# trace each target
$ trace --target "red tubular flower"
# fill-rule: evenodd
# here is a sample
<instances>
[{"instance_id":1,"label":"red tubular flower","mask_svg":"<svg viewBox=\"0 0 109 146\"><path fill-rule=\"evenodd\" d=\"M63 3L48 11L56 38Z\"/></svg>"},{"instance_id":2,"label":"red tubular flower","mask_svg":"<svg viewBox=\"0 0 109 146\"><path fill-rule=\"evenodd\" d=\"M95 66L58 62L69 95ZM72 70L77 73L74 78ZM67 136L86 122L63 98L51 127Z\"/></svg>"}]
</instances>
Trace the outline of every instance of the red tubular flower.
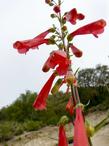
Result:
<instances>
[{"instance_id":1,"label":"red tubular flower","mask_svg":"<svg viewBox=\"0 0 109 146\"><path fill-rule=\"evenodd\" d=\"M46 108L46 101L48 97L49 92L51 88L53 82L56 76L56 73L53 73L48 80L41 90L35 101L33 105L35 109L42 110Z\"/></svg>"},{"instance_id":2,"label":"red tubular flower","mask_svg":"<svg viewBox=\"0 0 109 146\"><path fill-rule=\"evenodd\" d=\"M59 141L58 146L68 146L67 140L64 127L63 125L60 125L59 130Z\"/></svg>"},{"instance_id":3,"label":"red tubular flower","mask_svg":"<svg viewBox=\"0 0 109 146\"><path fill-rule=\"evenodd\" d=\"M71 97L68 102L66 106L66 110L71 114L69 115L73 115L74 111L74 107L72 99L73 100L72 98L74 97Z\"/></svg>"},{"instance_id":4,"label":"red tubular flower","mask_svg":"<svg viewBox=\"0 0 109 146\"><path fill-rule=\"evenodd\" d=\"M73 45L70 46L70 47L73 53L76 57L81 57L82 55L82 51L77 48Z\"/></svg>"},{"instance_id":5,"label":"red tubular flower","mask_svg":"<svg viewBox=\"0 0 109 146\"><path fill-rule=\"evenodd\" d=\"M82 113L82 111L81 107L77 107L76 112L76 118L74 122L74 146L89 146L88 138L86 132L84 121Z\"/></svg>"},{"instance_id":6,"label":"red tubular flower","mask_svg":"<svg viewBox=\"0 0 109 146\"><path fill-rule=\"evenodd\" d=\"M82 20L83 20L85 16L83 14L79 13L78 14L76 8L74 8L68 12L65 16L64 19L65 19L70 22L70 23L74 25L75 24L76 24L77 19Z\"/></svg>"},{"instance_id":7,"label":"red tubular flower","mask_svg":"<svg viewBox=\"0 0 109 146\"><path fill-rule=\"evenodd\" d=\"M49 31L52 29L49 29L44 32L40 34L34 38L32 39L21 41L16 41L13 45L14 48L18 50L19 53L24 53L28 52L30 48L33 49L37 48L38 46L45 43L46 44L48 44L49 40L50 39L45 39L46 35L51 32Z\"/></svg>"},{"instance_id":8,"label":"red tubular flower","mask_svg":"<svg viewBox=\"0 0 109 146\"><path fill-rule=\"evenodd\" d=\"M54 69L56 66L56 70L59 75L65 75L71 62L67 57L66 53L64 51L58 50L57 51L53 51L50 55L49 57L45 63L42 69L45 73L46 72L51 68Z\"/></svg>"},{"instance_id":9,"label":"red tubular flower","mask_svg":"<svg viewBox=\"0 0 109 146\"><path fill-rule=\"evenodd\" d=\"M100 34L104 32L104 28L106 25L106 21L102 19L99 20L94 22L86 25L82 27L81 27L75 31L70 34L69 37L73 38L74 36L79 35L92 34L96 37L98 37L98 34Z\"/></svg>"}]
</instances>

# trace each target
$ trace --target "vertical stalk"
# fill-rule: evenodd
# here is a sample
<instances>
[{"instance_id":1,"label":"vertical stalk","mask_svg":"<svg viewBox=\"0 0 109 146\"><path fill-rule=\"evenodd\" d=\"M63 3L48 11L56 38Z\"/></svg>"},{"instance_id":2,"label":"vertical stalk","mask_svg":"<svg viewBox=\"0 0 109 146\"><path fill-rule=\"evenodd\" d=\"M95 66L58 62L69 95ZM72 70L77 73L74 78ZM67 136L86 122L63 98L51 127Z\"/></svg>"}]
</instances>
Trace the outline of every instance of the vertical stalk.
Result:
<instances>
[{"instance_id":1,"label":"vertical stalk","mask_svg":"<svg viewBox=\"0 0 109 146\"><path fill-rule=\"evenodd\" d=\"M73 101L76 105L77 101L77 100L75 92L72 84L71 85L71 93L73 98L74 96Z\"/></svg>"},{"instance_id":2,"label":"vertical stalk","mask_svg":"<svg viewBox=\"0 0 109 146\"><path fill-rule=\"evenodd\" d=\"M80 99L77 87L74 87L75 89L77 99L78 103L80 103Z\"/></svg>"},{"instance_id":3,"label":"vertical stalk","mask_svg":"<svg viewBox=\"0 0 109 146\"><path fill-rule=\"evenodd\" d=\"M88 139L90 146L93 146L92 142L89 136Z\"/></svg>"},{"instance_id":4,"label":"vertical stalk","mask_svg":"<svg viewBox=\"0 0 109 146\"><path fill-rule=\"evenodd\" d=\"M59 13L59 19L61 32L61 37L63 44L65 53L66 52L67 53L65 42L63 30L62 29L63 25L62 20L61 11ZM58 0L58 5L60 6L60 10L61 8L61 0Z\"/></svg>"}]
</instances>

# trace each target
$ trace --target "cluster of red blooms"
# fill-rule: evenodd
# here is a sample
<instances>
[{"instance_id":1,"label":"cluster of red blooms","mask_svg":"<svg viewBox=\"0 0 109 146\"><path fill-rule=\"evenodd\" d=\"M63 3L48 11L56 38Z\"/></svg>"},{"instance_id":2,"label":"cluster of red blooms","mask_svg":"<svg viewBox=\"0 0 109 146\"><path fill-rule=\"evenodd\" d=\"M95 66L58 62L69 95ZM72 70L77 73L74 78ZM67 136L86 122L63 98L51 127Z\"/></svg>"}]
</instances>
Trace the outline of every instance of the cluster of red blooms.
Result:
<instances>
[{"instance_id":1,"label":"cluster of red blooms","mask_svg":"<svg viewBox=\"0 0 109 146\"><path fill-rule=\"evenodd\" d=\"M40 45L44 44L49 45L55 45L59 48L58 49L57 51L51 51L50 55L43 65L42 70L43 72L47 72L51 69L55 69L54 70L52 74L39 93L33 105L35 109L40 110L46 109L46 101L48 97L50 90L52 94L55 94L63 84L67 84L67 91L65 92L70 92L73 94L72 95L68 102L66 106L66 109L69 113L71 117L76 115L76 117L72 122L74 126L74 146L90 146L89 139L89 138L87 134L85 123L85 119L83 113L83 106L80 102L80 98L78 92L78 87L77 80L71 66L71 62L70 57L72 52L75 57L81 57L83 53L80 49L79 49L72 43L72 39L78 35L82 35L91 34L95 36L96 37L104 31L104 26L105 28L106 24L105 20L101 19L81 27L74 31L70 33L68 33L68 29L67 28L66 23L69 22L73 25L75 25L76 24L78 20L82 20L86 17L81 13L78 13L75 7L71 10L67 12L62 15L61 8L61 4L62 6L61 0L57 0L57 2L53 0L45 0L45 3L53 7L53 14L51 14L51 17L56 19L56 17L60 24L60 29L57 29L54 24L53 27L49 29L48 29L34 38L32 39L21 41L16 41L13 45L14 48L18 50L19 53L23 53L26 54L29 50L30 49L37 49ZM68 146L68 144L65 132L64 122L60 122L59 127L59 141L58 146ZM55 84L53 88L52 89L52 85L56 77L58 77L58 79ZM51 33L52 34L50 37L46 38L46 36Z\"/></svg>"}]
</instances>

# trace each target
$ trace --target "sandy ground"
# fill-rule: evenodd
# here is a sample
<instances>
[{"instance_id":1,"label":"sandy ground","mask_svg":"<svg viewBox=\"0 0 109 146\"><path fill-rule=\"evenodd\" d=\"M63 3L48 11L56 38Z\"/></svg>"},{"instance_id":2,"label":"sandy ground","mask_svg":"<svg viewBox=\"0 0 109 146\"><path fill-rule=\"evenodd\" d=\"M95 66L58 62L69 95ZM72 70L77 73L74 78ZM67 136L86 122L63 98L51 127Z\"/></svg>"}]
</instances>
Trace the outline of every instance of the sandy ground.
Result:
<instances>
[{"instance_id":1,"label":"sandy ground","mask_svg":"<svg viewBox=\"0 0 109 146\"><path fill-rule=\"evenodd\" d=\"M45 127L43 128L38 131L27 133L20 136L16 137L10 141L7 142L8 146L55 146L56 142L57 144L58 138L58 127ZM97 132L92 138L92 140L93 146L109 146L109 124L107 125ZM89 119L94 126L97 123L107 115L107 112L98 112L100 113L93 112L95 113L90 113L87 117L88 121ZM72 127L71 125L67 125L66 129L67 131L67 135L70 136L72 135ZM0 146L5 146L4 144L0 144ZM72 146L72 144L68 145L71 146Z\"/></svg>"}]
</instances>

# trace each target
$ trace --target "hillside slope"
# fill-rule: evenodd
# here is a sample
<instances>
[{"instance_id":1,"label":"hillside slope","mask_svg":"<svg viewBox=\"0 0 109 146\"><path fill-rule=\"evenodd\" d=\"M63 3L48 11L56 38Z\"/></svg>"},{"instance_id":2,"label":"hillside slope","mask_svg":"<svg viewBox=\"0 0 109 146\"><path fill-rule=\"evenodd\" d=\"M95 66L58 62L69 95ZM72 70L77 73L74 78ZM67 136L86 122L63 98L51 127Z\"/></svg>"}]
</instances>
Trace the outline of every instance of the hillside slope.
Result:
<instances>
[{"instance_id":1,"label":"hillside slope","mask_svg":"<svg viewBox=\"0 0 109 146\"><path fill-rule=\"evenodd\" d=\"M26 133L22 135L18 136L7 142L7 145L10 146L55 146L56 142L57 144L58 136L58 127L54 126L48 126L46 127L45 127L37 131ZM93 145L94 146L98 146L96 145L103 146L109 146L109 124L107 125L100 130L94 135L92 139ZM106 118L107 112L94 112L92 113L91 113L87 115L87 119L90 120L93 125L94 125L104 118L105 116ZM71 125L67 125L66 130L67 130L67 134L68 136L70 135L71 137L72 133L72 127ZM0 146L4 146L4 144L0 144ZM109 120L108 121L109 123Z\"/></svg>"}]
</instances>

